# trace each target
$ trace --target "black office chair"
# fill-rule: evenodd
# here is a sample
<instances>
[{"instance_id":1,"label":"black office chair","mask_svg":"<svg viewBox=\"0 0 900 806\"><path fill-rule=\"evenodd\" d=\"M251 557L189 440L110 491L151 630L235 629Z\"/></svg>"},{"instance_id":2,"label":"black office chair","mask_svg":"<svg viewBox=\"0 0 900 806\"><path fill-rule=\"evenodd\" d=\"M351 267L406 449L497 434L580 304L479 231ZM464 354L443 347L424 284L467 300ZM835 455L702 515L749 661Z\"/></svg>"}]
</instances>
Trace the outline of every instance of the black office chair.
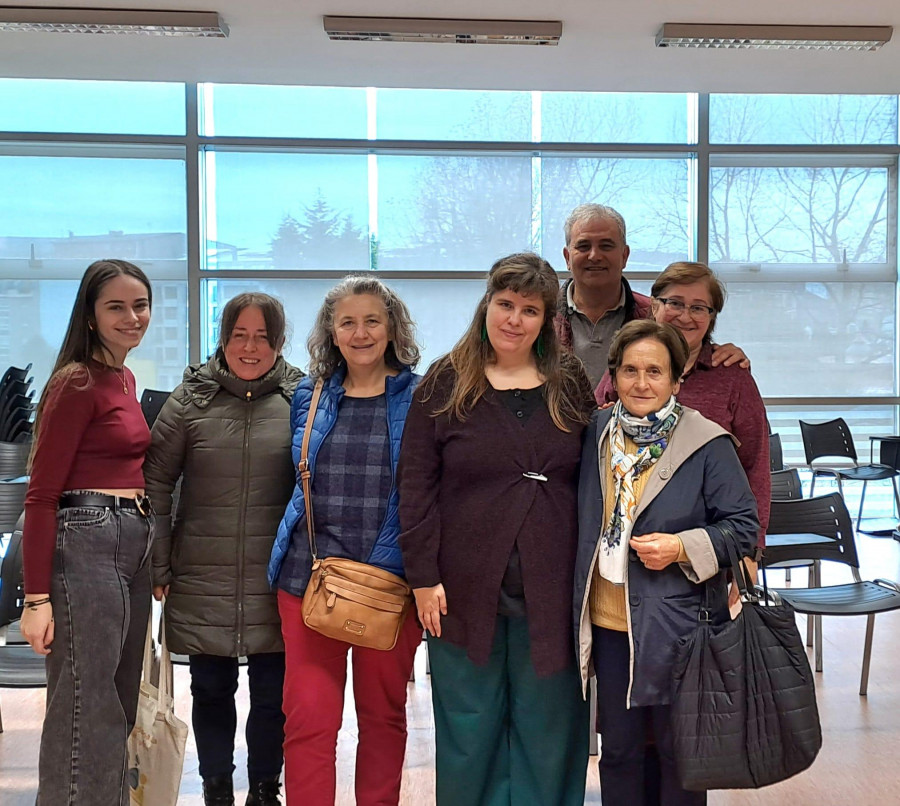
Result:
<instances>
[{"instance_id":1,"label":"black office chair","mask_svg":"<svg viewBox=\"0 0 900 806\"><path fill-rule=\"evenodd\" d=\"M37 688L46 686L45 658L35 653L28 644L13 644L4 642L8 635L9 628L21 617L23 593L23 575L21 549L23 516L16 523L0 567L0 635L4 640L0 642L0 687L21 688ZM3 733L2 714L0 713L0 733Z\"/></svg>"},{"instance_id":2,"label":"black office chair","mask_svg":"<svg viewBox=\"0 0 900 806\"><path fill-rule=\"evenodd\" d=\"M796 539L772 551L767 534L766 560L776 561L799 560L834 561L850 566L854 582L842 585L799 589L777 589L775 596L787 602L798 612L812 617L868 615L859 694L864 696L867 692L875 614L900 609L900 583L884 579L865 581L860 578L858 555L849 514L841 494L832 493L816 498L772 502L772 519L794 530ZM820 672L823 667L823 646L821 624L817 622L815 632L815 669Z\"/></svg>"},{"instance_id":3,"label":"black office chair","mask_svg":"<svg viewBox=\"0 0 900 806\"><path fill-rule=\"evenodd\" d=\"M151 429L162 407L170 395L170 392L150 389L145 389L142 394L140 404L149 428Z\"/></svg>"},{"instance_id":4,"label":"black office chair","mask_svg":"<svg viewBox=\"0 0 900 806\"><path fill-rule=\"evenodd\" d=\"M815 480L821 476L829 476L835 478L839 492L843 495L842 480L862 481L863 485L856 525L857 530L860 529L867 482L891 479L897 509L900 510L900 492L898 492L897 477L900 472L895 468L880 464L859 464L852 436L846 422L841 418L822 423L810 423L800 420L800 424L807 464L812 474L810 496L814 496ZM853 467L817 466L812 463L822 457L841 457L849 459L853 462Z\"/></svg>"},{"instance_id":5,"label":"black office chair","mask_svg":"<svg viewBox=\"0 0 900 806\"><path fill-rule=\"evenodd\" d=\"M802 485L799 474L796 468L775 471L770 473L771 483L771 500L794 500L803 497Z\"/></svg>"},{"instance_id":6,"label":"black office chair","mask_svg":"<svg viewBox=\"0 0 900 806\"><path fill-rule=\"evenodd\" d=\"M785 469L783 458L783 449L781 439L779 434L769 433L769 439L770 461L770 470L773 472L780 471Z\"/></svg>"},{"instance_id":7,"label":"black office chair","mask_svg":"<svg viewBox=\"0 0 900 806\"><path fill-rule=\"evenodd\" d=\"M12 413L16 410L24 409L30 412L34 410L34 405L33 401L34 395L34 390L27 394L15 394L7 398L0 409L0 423L6 422Z\"/></svg>"}]
</instances>

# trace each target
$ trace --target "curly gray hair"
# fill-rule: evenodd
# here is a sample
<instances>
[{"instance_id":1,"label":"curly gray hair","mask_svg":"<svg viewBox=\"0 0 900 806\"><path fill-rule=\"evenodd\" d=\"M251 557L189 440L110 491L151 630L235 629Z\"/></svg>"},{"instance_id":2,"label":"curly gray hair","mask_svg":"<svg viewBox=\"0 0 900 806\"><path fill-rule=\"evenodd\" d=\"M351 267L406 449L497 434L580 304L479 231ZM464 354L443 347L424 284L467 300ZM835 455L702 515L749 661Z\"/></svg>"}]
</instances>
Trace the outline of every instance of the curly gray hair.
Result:
<instances>
[{"instance_id":1,"label":"curly gray hair","mask_svg":"<svg viewBox=\"0 0 900 806\"><path fill-rule=\"evenodd\" d=\"M398 370L407 367L413 370L420 360L420 351L415 339L415 325L407 307L397 294L380 280L370 275L354 274L346 277L328 292L318 312L307 342L310 358L309 373L312 378L329 378L344 360L333 339L335 306L339 301L352 295L371 295L380 299L384 305L388 315L390 340L385 353L385 360L388 366Z\"/></svg>"}]
</instances>

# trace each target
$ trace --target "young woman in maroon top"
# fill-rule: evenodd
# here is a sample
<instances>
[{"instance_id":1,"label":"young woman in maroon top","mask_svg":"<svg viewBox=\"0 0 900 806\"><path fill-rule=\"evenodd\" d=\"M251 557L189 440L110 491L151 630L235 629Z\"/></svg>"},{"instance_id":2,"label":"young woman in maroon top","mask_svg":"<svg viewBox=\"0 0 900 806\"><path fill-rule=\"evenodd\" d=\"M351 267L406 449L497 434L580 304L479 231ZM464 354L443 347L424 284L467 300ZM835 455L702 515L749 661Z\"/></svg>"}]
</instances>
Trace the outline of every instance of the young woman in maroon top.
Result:
<instances>
[{"instance_id":1,"label":"young woman in maroon top","mask_svg":"<svg viewBox=\"0 0 900 806\"><path fill-rule=\"evenodd\" d=\"M37 409L23 540L25 603L20 630L36 653L47 656L47 705L40 749L38 806L128 804L126 741L135 719L150 601L149 555L152 538L152 516L144 492L142 463L151 438L136 395L134 375L123 365L128 352L139 345L150 321L152 295L149 280L139 268L120 259L93 262L83 276L60 353Z\"/></svg>"},{"instance_id":2,"label":"young woman in maroon top","mask_svg":"<svg viewBox=\"0 0 900 806\"><path fill-rule=\"evenodd\" d=\"M588 749L588 709L580 695L570 617L577 538L576 503L582 434L595 406L582 362L560 349L552 326L559 284L552 267L535 254L525 253L504 257L491 267L486 292L465 334L449 354L433 365L417 390L405 426L398 470L402 552L408 580L414 590L419 617L429 634L435 726L437 806L469 806L486 803L582 805Z\"/></svg>"}]
</instances>

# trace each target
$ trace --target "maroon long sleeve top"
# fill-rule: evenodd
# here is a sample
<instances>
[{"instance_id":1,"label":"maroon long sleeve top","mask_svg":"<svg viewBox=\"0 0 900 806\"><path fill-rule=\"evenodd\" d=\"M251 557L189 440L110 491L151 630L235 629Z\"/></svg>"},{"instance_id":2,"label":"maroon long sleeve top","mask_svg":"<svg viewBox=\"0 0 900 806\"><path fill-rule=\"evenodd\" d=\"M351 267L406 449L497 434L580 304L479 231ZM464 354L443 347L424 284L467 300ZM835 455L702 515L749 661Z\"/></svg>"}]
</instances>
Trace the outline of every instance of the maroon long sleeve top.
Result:
<instances>
[{"instance_id":1,"label":"maroon long sleeve top","mask_svg":"<svg viewBox=\"0 0 900 806\"><path fill-rule=\"evenodd\" d=\"M107 489L144 489L143 465L144 455L150 444L150 433L136 396L134 375L126 368L116 370L92 361L87 368L78 368L62 378L51 379L44 404L25 503L25 520L22 545L26 593L49 593L57 528L57 510L60 497L64 491Z\"/></svg>"}]
</instances>

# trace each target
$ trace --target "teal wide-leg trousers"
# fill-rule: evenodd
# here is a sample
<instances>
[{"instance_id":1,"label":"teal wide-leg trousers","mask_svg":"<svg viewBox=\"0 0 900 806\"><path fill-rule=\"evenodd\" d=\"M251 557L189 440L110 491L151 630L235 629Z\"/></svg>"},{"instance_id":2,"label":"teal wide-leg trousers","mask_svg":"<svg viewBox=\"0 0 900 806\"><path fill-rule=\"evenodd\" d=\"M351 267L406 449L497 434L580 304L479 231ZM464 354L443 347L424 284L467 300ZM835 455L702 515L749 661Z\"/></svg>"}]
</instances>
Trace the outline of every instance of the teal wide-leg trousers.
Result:
<instances>
[{"instance_id":1,"label":"teal wide-leg trousers","mask_svg":"<svg viewBox=\"0 0 900 806\"><path fill-rule=\"evenodd\" d=\"M527 619L498 616L494 641L489 661L486 666L477 666L467 658L465 650L429 636L436 746L437 806L582 806L584 801L589 735L589 705L582 699L579 675L573 657L571 666L547 678L537 678L530 656Z\"/></svg>"}]
</instances>

